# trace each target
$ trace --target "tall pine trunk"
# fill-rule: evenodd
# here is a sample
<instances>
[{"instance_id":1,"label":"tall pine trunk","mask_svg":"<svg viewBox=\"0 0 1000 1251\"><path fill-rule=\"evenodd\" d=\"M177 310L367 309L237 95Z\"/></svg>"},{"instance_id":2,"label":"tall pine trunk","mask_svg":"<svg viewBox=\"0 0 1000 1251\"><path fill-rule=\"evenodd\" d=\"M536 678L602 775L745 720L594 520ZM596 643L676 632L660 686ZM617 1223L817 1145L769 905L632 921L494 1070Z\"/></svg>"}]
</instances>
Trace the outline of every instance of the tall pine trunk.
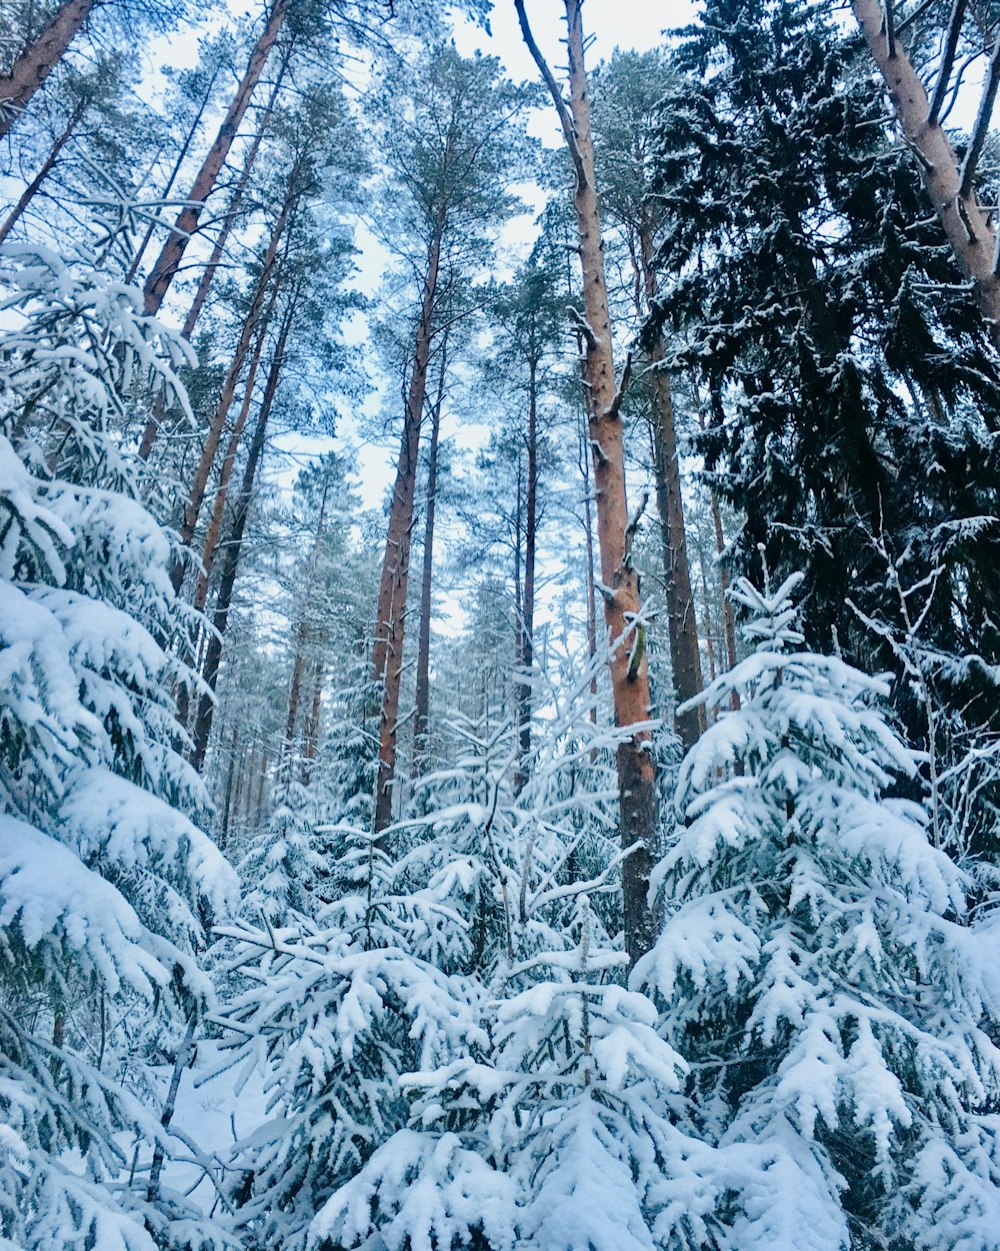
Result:
<instances>
[{"instance_id":1,"label":"tall pine trunk","mask_svg":"<svg viewBox=\"0 0 1000 1251\"><path fill-rule=\"evenodd\" d=\"M644 636L633 624L641 609L637 572L631 562L632 527L627 508L620 395L614 367L600 211L595 179L589 103L585 67L581 0L564 0L568 37L570 100L568 112L559 87L536 45L527 22L523 0L515 0L523 34L553 96L574 164L577 179L574 198L578 226L586 329L586 364L589 398L589 432L593 453L601 575L606 624L610 638L610 665L615 723L624 730L650 720L650 696ZM654 925L647 901L657 822L656 769L650 730L637 728L619 745L617 755L622 849L628 853L623 863L623 907L626 950L631 964L651 948Z\"/></svg>"},{"instance_id":2,"label":"tall pine trunk","mask_svg":"<svg viewBox=\"0 0 1000 1251\"><path fill-rule=\"evenodd\" d=\"M57 10L48 25L32 43L25 48L15 62L10 75L0 78L0 139L10 132L20 114L67 51L70 45L100 0L67 0Z\"/></svg>"},{"instance_id":3,"label":"tall pine trunk","mask_svg":"<svg viewBox=\"0 0 1000 1251\"><path fill-rule=\"evenodd\" d=\"M223 384L191 483L178 531L182 545L187 547L191 545L226 421L234 399L237 386L254 337L259 331L279 249L295 194L293 181L271 233L261 270L256 282L234 355ZM179 591L184 575L184 564L179 560L171 574L175 590Z\"/></svg>"},{"instance_id":4,"label":"tall pine trunk","mask_svg":"<svg viewBox=\"0 0 1000 1251\"><path fill-rule=\"evenodd\" d=\"M161 200L165 201L170 197L175 183L202 121L221 67L221 56L217 61L180 149L171 172L160 196ZM126 281L131 283L138 272L145 252L156 228L155 218L149 224L141 242L136 251L126 276Z\"/></svg>"},{"instance_id":5,"label":"tall pine trunk","mask_svg":"<svg viewBox=\"0 0 1000 1251\"><path fill-rule=\"evenodd\" d=\"M702 688L702 680L696 612L687 549L673 401L669 376L663 367L666 355L662 337L658 336L649 353L652 371L653 442L655 461L655 491L661 530L668 616L668 637L676 703L682 705L699 694ZM640 262L647 306L651 308L658 294L656 273L653 267L654 247L652 224L644 212L639 230ZM704 728L704 713L700 708L674 713L675 726L685 752L692 747Z\"/></svg>"},{"instance_id":6,"label":"tall pine trunk","mask_svg":"<svg viewBox=\"0 0 1000 1251\"><path fill-rule=\"evenodd\" d=\"M270 311L263 319L252 354L239 413L233 426L220 469L211 515L202 547L202 568L199 574L192 606L199 612L204 610L207 601L210 579L220 541L230 481L252 403L254 389L266 339ZM271 298L272 309L277 295L276 289Z\"/></svg>"},{"instance_id":7,"label":"tall pine trunk","mask_svg":"<svg viewBox=\"0 0 1000 1251\"><path fill-rule=\"evenodd\" d=\"M959 263L971 282L974 295L995 346L1000 347L1000 276L997 272L996 232L990 220L990 210L981 205L969 179L963 179L963 167L938 117L931 116L931 103L922 82L898 38L889 38L884 26L884 7L878 0L850 0L858 25L887 87L889 97L906 140L916 156L930 204L937 215Z\"/></svg>"},{"instance_id":8,"label":"tall pine trunk","mask_svg":"<svg viewBox=\"0 0 1000 1251\"><path fill-rule=\"evenodd\" d=\"M274 0L267 23L255 46L247 68L211 148L206 156L187 197L188 203L179 215L144 285L144 305L146 313L157 313L173 280L192 234L196 231L204 204L214 188L231 148L254 91L289 10L291 0Z\"/></svg>"},{"instance_id":9,"label":"tall pine trunk","mask_svg":"<svg viewBox=\"0 0 1000 1251\"><path fill-rule=\"evenodd\" d=\"M438 459L441 414L444 398L447 359L446 342L442 346L436 399L431 411L431 434L428 452L428 476L423 547L421 593L414 717L413 776L418 777L426 754L426 739L429 723L429 668L431 621L433 596L433 553L435 526Z\"/></svg>"},{"instance_id":10,"label":"tall pine trunk","mask_svg":"<svg viewBox=\"0 0 1000 1251\"><path fill-rule=\"evenodd\" d=\"M249 449L241 486L220 567L219 588L212 620L214 630L208 640L202 676L207 688L200 697L193 732L192 764L200 771L203 767L211 732L215 705L214 698L247 520L249 515L257 473L265 445L268 422L280 379L290 332L296 311L296 302L294 297L285 314L271 361L254 433Z\"/></svg>"},{"instance_id":11,"label":"tall pine trunk","mask_svg":"<svg viewBox=\"0 0 1000 1251\"><path fill-rule=\"evenodd\" d=\"M397 735L405 635L405 618L421 421L425 400L444 223L442 213L430 240L420 316L415 337L413 366L408 392L400 452L390 509L388 533L380 583L373 652L373 671L376 684L381 686L380 743L373 830L377 835L388 826L392 817L392 790L396 767Z\"/></svg>"}]
</instances>

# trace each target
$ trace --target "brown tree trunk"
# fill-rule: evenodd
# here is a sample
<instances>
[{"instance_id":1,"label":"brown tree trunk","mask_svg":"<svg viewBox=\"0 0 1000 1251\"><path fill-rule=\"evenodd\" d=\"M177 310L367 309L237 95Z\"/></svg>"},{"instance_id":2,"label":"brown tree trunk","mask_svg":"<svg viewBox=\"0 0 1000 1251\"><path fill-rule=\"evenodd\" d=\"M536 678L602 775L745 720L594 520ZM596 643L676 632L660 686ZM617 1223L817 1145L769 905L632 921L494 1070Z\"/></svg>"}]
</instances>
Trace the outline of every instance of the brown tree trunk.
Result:
<instances>
[{"instance_id":1,"label":"brown tree trunk","mask_svg":"<svg viewBox=\"0 0 1000 1251\"><path fill-rule=\"evenodd\" d=\"M584 53L581 0L565 0L569 59L570 101L568 114L558 85L530 34L522 0L515 0L523 34L547 82L560 115L576 171L575 204L579 234L587 344L586 359L590 401L589 434L593 451L602 588L610 647L610 664L615 723L624 729L650 720L650 694L643 634L633 624L641 609L637 572L630 561L632 533L625 490L623 433L620 412L621 397L615 373L600 214L596 185ZM623 902L626 951L632 964L651 947L654 927L647 900L657 823L656 769L649 729L636 729L618 748L621 842L628 855L623 864Z\"/></svg>"},{"instance_id":2,"label":"brown tree trunk","mask_svg":"<svg viewBox=\"0 0 1000 1251\"><path fill-rule=\"evenodd\" d=\"M240 492L236 504L233 521L221 564L219 586L213 617L214 632L209 636L202 675L208 689L200 697L194 725L191 764L200 771L203 767L211 732L215 704L214 698L223 649L223 641L227 628L246 524L249 514L257 472L264 448L268 421L279 383L289 335L296 311L296 303L293 299L284 318L272 358L253 437L249 449Z\"/></svg>"},{"instance_id":3,"label":"brown tree trunk","mask_svg":"<svg viewBox=\"0 0 1000 1251\"><path fill-rule=\"evenodd\" d=\"M238 734L236 728L234 727L230 743L230 755L225 784L221 824L218 842L220 850L224 851L227 845L234 792L234 785L236 770Z\"/></svg>"},{"instance_id":4,"label":"brown tree trunk","mask_svg":"<svg viewBox=\"0 0 1000 1251\"><path fill-rule=\"evenodd\" d=\"M63 56L100 0L67 0L58 9L48 25L41 33L18 57L9 76L0 78L0 137L8 135L20 114Z\"/></svg>"},{"instance_id":5,"label":"brown tree trunk","mask_svg":"<svg viewBox=\"0 0 1000 1251\"><path fill-rule=\"evenodd\" d=\"M303 678L307 661L306 649L312 632L306 609L304 606L295 631L295 643L285 736L280 755L278 773L279 779L287 782L291 780L292 759ZM310 575L307 579L307 585L312 585L324 530L329 487L329 478L324 486L316 532L314 537L310 561Z\"/></svg>"},{"instance_id":6,"label":"brown tree trunk","mask_svg":"<svg viewBox=\"0 0 1000 1251\"><path fill-rule=\"evenodd\" d=\"M196 230L204 204L214 187L232 146L254 90L257 84L289 10L291 0L274 0L267 23L256 44L246 71L226 114L214 143L208 153L187 197L188 203L179 215L144 285L144 305L146 313L157 313L179 266L191 236Z\"/></svg>"},{"instance_id":7,"label":"brown tree trunk","mask_svg":"<svg viewBox=\"0 0 1000 1251\"><path fill-rule=\"evenodd\" d=\"M239 211L260 146L265 129L275 104L287 64L286 56L250 148L207 264L202 273L199 284L181 330L182 338L191 339L206 302L211 286L220 264L232 229ZM151 415L144 430L138 452L140 460L147 461L161 428L165 407L164 395L160 391L155 399Z\"/></svg>"},{"instance_id":8,"label":"brown tree trunk","mask_svg":"<svg viewBox=\"0 0 1000 1251\"><path fill-rule=\"evenodd\" d=\"M420 317L416 332L413 368L409 387L398 464L390 510L389 525L380 584L373 650L373 670L376 683L381 684L380 743L373 830L377 835L388 826L392 817L392 787L395 774L399 706L405 635L404 628L421 420L425 399L443 231L443 218L432 236L429 246Z\"/></svg>"},{"instance_id":9,"label":"brown tree trunk","mask_svg":"<svg viewBox=\"0 0 1000 1251\"><path fill-rule=\"evenodd\" d=\"M280 92L288 61L286 54L246 156L243 167L229 203L222 225L205 268L201 276L197 290L181 330L182 336L190 341L202 311L243 200L262 140Z\"/></svg>"},{"instance_id":10,"label":"brown tree trunk","mask_svg":"<svg viewBox=\"0 0 1000 1251\"><path fill-rule=\"evenodd\" d=\"M443 407L447 361L446 344L442 344L436 401L431 410L431 433L428 455L428 478L424 533L418 649L415 696L413 761L412 776L419 777L426 750L426 738L429 721L429 666L433 581L433 551L436 511L436 494L441 411Z\"/></svg>"},{"instance_id":11,"label":"brown tree trunk","mask_svg":"<svg viewBox=\"0 0 1000 1251\"><path fill-rule=\"evenodd\" d=\"M695 604L688 559L674 412L669 376L663 367L666 355L663 339L659 336L649 352L652 371L653 440L655 461L655 488L663 551L668 617L668 638L676 703L682 705L696 697L703 689ZM651 307L657 296L657 280L653 265L654 249L652 225L645 214L639 232L641 269L647 304ZM704 728L704 711L700 707L674 714L675 726L685 752L692 747Z\"/></svg>"},{"instance_id":12,"label":"brown tree trunk","mask_svg":"<svg viewBox=\"0 0 1000 1251\"><path fill-rule=\"evenodd\" d=\"M852 0L852 7L862 33L888 89L889 98L907 142L916 155L928 196L960 265L972 283L974 295L995 345L1000 347L1000 278L997 273L996 231L971 186L963 187L959 160L939 120L931 117L930 101L922 83L898 39L889 39L883 27L884 11L878 0Z\"/></svg>"},{"instance_id":13,"label":"brown tree trunk","mask_svg":"<svg viewBox=\"0 0 1000 1251\"><path fill-rule=\"evenodd\" d=\"M166 184L159 198L164 202L170 197L175 183L202 121L221 67L221 57L216 63L194 117L185 137ZM150 221L145 234L134 256L126 276L126 282L131 283L138 272L144 255L157 225L156 219Z\"/></svg>"},{"instance_id":14,"label":"brown tree trunk","mask_svg":"<svg viewBox=\"0 0 1000 1251\"><path fill-rule=\"evenodd\" d=\"M248 312L243 324L235 353L224 381L193 478L178 530L181 543L187 548L193 540L201 508L224 428L251 343L259 327L280 244L287 222L293 194L290 189L271 234L261 271L256 283ZM180 560L171 573L174 589L179 591L184 575L184 564Z\"/></svg>"},{"instance_id":15,"label":"brown tree trunk","mask_svg":"<svg viewBox=\"0 0 1000 1251\"><path fill-rule=\"evenodd\" d=\"M54 143L38 172L29 183L6 219L0 229L0 245L4 242L57 162L62 149L69 140L86 111L86 104L81 102L74 109L66 125Z\"/></svg>"},{"instance_id":16,"label":"brown tree trunk","mask_svg":"<svg viewBox=\"0 0 1000 1251\"><path fill-rule=\"evenodd\" d=\"M207 602L210 579L221 536L225 508L232 472L252 403L254 388L267 334L267 323L270 316L264 315L252 354L240 409L237 419L233 426L220 470L219 481L216 489L212 513L206 532L202 550L202 565L193 599L193 607L199 612L203 612ZM277 292L273 291L271 302L272 309Z\"/></svg>"}]
</instances>

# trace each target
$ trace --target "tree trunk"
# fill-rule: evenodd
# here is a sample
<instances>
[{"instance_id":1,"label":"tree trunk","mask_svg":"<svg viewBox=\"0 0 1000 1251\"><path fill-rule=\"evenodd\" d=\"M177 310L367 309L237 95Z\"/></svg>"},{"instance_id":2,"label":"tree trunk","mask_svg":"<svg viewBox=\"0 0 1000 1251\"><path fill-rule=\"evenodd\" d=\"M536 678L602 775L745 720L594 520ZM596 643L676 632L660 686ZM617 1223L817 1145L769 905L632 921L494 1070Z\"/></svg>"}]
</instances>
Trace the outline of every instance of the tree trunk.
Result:
<instances>
[{"instance_id":1,"label":"tree trunk","mask_svg":"<svg viewBox=\"0 0 1000 1251\"><path fill-rule=\"evenodd\" d=\"M519 688L518 711L519 766L515 782L515 791L520 792L530 776L529 763L531 740L532 692L530 678L534 660L534 619L537 530L537 489L538 475L537 452L537 361L533 358L529 363L528 423L526 444L527 464L523 598L521 607L519 637L519 666L523 680Z\"/></svg>"},{"instance_id":2,"label":"tree trunk","mask_svg":"<svg viewBox=\"0 0 1000 1251\"><path fill-rule=\"evenodd\" d=\"M293 299L285 316L274 351L237 502L221 565L219 589L213 616L214 631L209 637L202 675L208 689L200 696L192 738L194 745L191 762L199 772L203 768L214 715L214 699L223 647L241 553L243 538L252 500L257 471L265 444L267 425L277 390L289 335L297 306Z\"/></svg>"},{"instance_id":3,"label":"tree trunk","mask_svg":"<svg viewBox=\"0 0 1000 1251\"><path fill-rule=\"evenodd\" d=\"M267 334L267 325L271 310L262 320L251 358L239 414L233 426L220 470L220 474L213 505L212 515L207 528L202 551L202 569L199 575L192 606L199 612L203 612L207 602L210 579L220 540L230 480L252 402L254 388ZM271 301L271 309L278 294L274 290Z\"/></svg>"},{"instance_id":4,"label":"tree trunk","mask_svg":"<svg viewBox=\"0 0 1000 1251\"><path fill-rule=\"evenodd\" d=\"M191 339L203 309L245 194L266 126L273 110L287 65L286 56L248 153L225 215L222 226L200 279L199 284L181 330L182 338ZM165 409L164 395L160 391L155 399L152 412L143 433L138 452L139 457L143 462L148 459L161 427Z\"/></svg>"},{"instance_id":5,"label":"tree trunk","mask_svg":"<svg viewBox=\"0 0 1000 1251\"><path fill-rule=\"evenodd\" d=\"M63 56L100 0L66 0L57 11L46 28L18 57L9 76L0 78L0 137L8 135L20 114Z\"/></svg>"},{"instance_id":6,"label":"tree trunk","mask_svg":"<svg viewBox=\"0 0 1000 1251\"><path fill-rule=\"evenodd\" d=\"M158 311L174 277L191 236L196 230L204 204L214 187L232 146L254 90L257 84L289 10L291 0L274 0L267 24L256 44L246 71L223 121L215 141L208 153L187 197L188 203L179 215L144 286L144 304L146 312L152 314Z\"/></svg>"},{"instance_id":7,"label":"tree trunk","mask_svg":"<svg viewBox=\"0 0 1000 1251\"><path fill-rule=\"evenodd\" d=\"M227 771L222 812L222 817L218 843L220 850L224 851L227 845L234 792L234 785L236 770L238 733L234 727L230 743L230 757Z\"/></svg>"},{"instance_id":8,"label":"tree trunk","mask_svg":"<svg viewBox=\"0 0 1000 1251\"><path fill-rule=\"evenodd\" d=\"M307 787L311 782L312 768L318 754L319 728L322 706L322 694L324 678L324 665L318 660L314 667L312 683L312 699L305 723L303 735L303 759L302 784Z\"/></svg>"},{"instance_id":9,"label":"tree trunk","mask_svg":"<svg viewBox=\"0 0 1000 1251\"><path fill-rule=\"evenodd\" d=\"M888 89L889 98L907 142L916 155L926 190L959 264L972 283L974 295L995 346L1000 347L1000 279L996 271L996 234L987 210L979 202L973 188L962 188L961 164L939 120L930 117L930 104L924 87L898 39L889 40L883 28L884 12L879 0L852 0L852 7L862 33Z\"/></svg>"},{"instance_id":10,"label":"tree trunk","mask_svg":"<svg viewBox=\"0 0 1000 1251\"><path fill-rule=\"evenodd\" d=\"M291 187L272 231L260 274L256 283L234 356L224 381L193 478L179 528L181 544L188 548L193 540L201 508L223 431L250 346L262 318L264 304L271 281L280 242L286 226L293 196ZM179 591L184 575L184 564L179 560L171 575L175 590Z\"/></svg>"},{"instance_id":11,"label":"tree trunk","mask_svg":"<svg viewBox=\"0 0 1000 1251\"><path fill-rule=\"evenodd\" d=\"M623 434L619 412L621 399L615 375L602 234L596 184L584 55L581 0L564 0L568 35L570 94L569 113L558 85L530 34L522 0L515 0L522 31L550 89L560 117L576 170L575 204L579 235L587 345L586 360L590 402L589 434L593 451L602 588L610 647L610 664L615 723L624 729L650 720L650 696L643 628L633 624L641 611L637 572L631 562L632 527L628 513L625 484ZM625 944L631 964L649 949L653 940L653 923L647 900L657 821L656 771L650 729L636 729L618 748L621 842L628 855L622 866Z\"/></svg>"},{"instance_id":12,"label":"tree trunk","mask_svg":"<svg viewBox=\"0 0 1000 1251\"><path fill-rule=\"evenodd\" d=\"M82 102L74 108L66 125L54 143L38 172L27 186L0 229L0 246L5 241L39 189L54 167L63 148L69 140L86 111L87 105Z\"/></svg>"},{"instance_id":13,"label":"tree trunk","mask_svg":"<svg viewBox=\"0 0 1000 1251\"><path fill-rule=\"evenodd\" d=\"M655 490L662 540L668 615L668 636L676 704L683 704L701 693L702 681L695 603L688 559L674 413L669 375L663 367L666 355L663 339L658 336L649 353L652 370L653 438L655 461ZM656 276L653 266L654 249L652 225L645 213L639 231L641 268L647 306L652 307L658 293ZM674 713L675 726L685 752L692 747L705 727L703 708Z\"/></svg>"},{"instance_id":14,"label":"tree trunk","mask_svg":"<svg viewBox=\"0 0 1000 1251\"><path fill-rule=\"evenodd\" d=\"M420 318L415 337L414 361L408 393L399 460L390 509L389 526L380 584L373 652L373 668L376 684L381 684L380 744L373 831L378 834L389 825L392 815L392 787L395 774L398 720L405 634L404 628L421 420L425 399L443 231L443 219L430 239Z\"/></svg>"},{"instance_id":15,"label":"tree trunk","mask_svg":"<svg viewBox=\"0 0 1000 1251\"><path fill-rule=\"evenodd\" d=\"M436 399L431 411L431 435L429 447L427 498L425 517L415 701L413 762L412 775L418 778L426 751L426 738L429 721L429 665L433 580L433 558L440 421L444 397L447 357L445 342L442 347Z\"/></svg>"},{"instance_id":16,"label":"tree trunk","mask_svg":"<svg viewBox=\"0 0 1000 1251\"><path fill-rule=\"evenodd\" d=\"M221 57L216 63L194 117L185 137L167 182L159 198L164 202L170 197L175 183L202 121L221 67ZM144 255L157 225L155 218L150 221L145 234L134 256L126 276L126 282L131 283L138 272Z\"/></svg>"}]
</instances>

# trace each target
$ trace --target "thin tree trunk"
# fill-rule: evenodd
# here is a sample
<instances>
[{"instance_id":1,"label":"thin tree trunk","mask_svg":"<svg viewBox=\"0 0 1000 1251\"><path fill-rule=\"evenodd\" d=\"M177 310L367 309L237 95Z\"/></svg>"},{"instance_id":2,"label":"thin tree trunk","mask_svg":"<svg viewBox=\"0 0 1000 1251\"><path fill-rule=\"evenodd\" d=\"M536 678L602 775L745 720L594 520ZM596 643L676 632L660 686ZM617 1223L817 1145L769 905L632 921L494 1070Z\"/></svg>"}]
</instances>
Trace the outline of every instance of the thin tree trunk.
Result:
<instances>
[{"instance_id":1,"label":"thin tree trunk","mask_svg":"<svg viewBox=\"0 0 1000 1251\"><path fill-rule=\"evenodd\" d=\"M65 127L55 141L40 169L27 186L0 229L0 245L4 242L25 211L42 184L54 168L62 150L71 137L86 111L87 105L81 101L73 110Z\"/></svg>"},{"instance_id":2,"label":"thin tree trunk","mask_svg":"<svg viewBox=\"0 0 1000 1251\"><path fill-rule=\"evenodd\" d=\"M289 10L291 0L274 0L266 26L255 46L246 71L226 114L216 138L197 175L187 198L188 204L180 213L146 281L144 288L144 305L146 313L157 313L181 262L191 235L196 231L204 204L214 187L232 146L254 90L259 80Z\"/></svg>"},{"instance_id":3,"label":"thin tree trunk","mask_svg":"<svg viewBox=\"0 0 1000 1251\"><path fill-rule=\"evenodd\" d=\"M251 343L260 323L280 244L290 212L293 193L291 186L270 238L261 271L256 283L248 312L243 324L235 353L223 384L192 481L179 528L179 537L184 547L189 547L194 537L201 508L224 428ZM175 590L179 591L184 575L184 564L179 560L171 575Z\"/></svg>"},{"instance_id":4,"label":"thin tree trunk","mask_svg":"<svg viewBox=\"0 0 1000 1251\"><path fill-rule=\"evenodd\" d=\"M676 703L682 705L701 693L702 683L695 601L692 588L685 529L674 411L669 376L663 367L666 355L662 337L658 336L649 353L652 370L653 440L655 460L655 491L662 538L668 617L668 637ZM650 308L658 295L656 274L653 267L654 247L652 225L645 213L639 231L641 269L647 304ZM693 746L705 726L703 708L674 713L675 726L685 752Z\"/></svg>"},{"instance_id":5,"label":"thin tree trunk","mask_svg":"<svg viewBox=\"0 0 1000 1251\"><path fill-rule=\"evenodd\" d=\"M420 318L415 337L414 361L409 387L380 585L373 651L374 679L382 688L380 719L380 744L373 831L378 834L389 825L392 815L392 790L396 764L397 732L405 634L405 616L421 419L425 401L434 309L436 302L443 228L443 218L430 239Z\"/></svg>"},{"instance_id":6,"label":"thin tree trunk","mask_svg":"<svg viewBox=\"0 0 1000 1251\"><path fill-rule=\"evenodd\" d=\"M963 186L962 166L938 118L932 117L927 92L899 40L888 38L883 26L884 10L878 0L852 0L852 7L863 36L887 86L889 97L907 142L917 158L926 191L960 265L972 283L974 295L995 346L1000 347L1000 278L997 273L996 231L971 186Z\"/></svg>"},{"instance_id":7,"label":"thin tree trunk","mask_svg":"<svg viewBox=\"0 0 1000 1251\"><path fill-rule=\"evenodd\" d=\"M166 201L173 191L174 185L200 126L217 78L221 64L221 57L216 63L194 117L183 142L160 199ZM136 251L126 276L126 281L131 283L138 272L144 255L157 225L155 218L149 222L145 235Z\"/></svg>"},{"instance_id":8,"label":"thin tree trunk","mask_svg":"<svg viewBox=\"0 0 1000 1251\"><path fill-rule=\"evenodd\" d=\"M413 762L412 775L418 778L426 751L426 738L429 721L429 667L433 580L433 550L435 525L438 458L441 412L443 406L447 363L446 341L442 346L436 399L431 411L431 429L424 534L420 613L415 697Z\"/></svg>"},{"instance_id":9,"label":"thin tree trunk","mask_svg":"<svg viewBox=\"0 0 1000 1251\"><path fill-rule=\"evenodd\" d=\"M251 358L239 414L233 426L220 470L219 482L216 489L212 514L206 532L202 550L202 566L193 600L193 607L200 612L204 611L207 600L211 575L221 536L226 502L232 473L252 402L255 383L267 335L267 325L277 294L276 288L272 293L271 308L263 318Z\"/></svg>"},{"instance_id":10,"label":"thin tree trunk","mask_svg":"<svg viewBox=\"0 0 1000 1251\"><path fill-rule=\"evenodd\" d=\"M24 49L15 62L10 75L0 79L0 137L7 135L13 127L18 117L67 51L70 45L100 0L66 0L56 12L48 25L32 43Z\"/></svg>"},{"instance_id":11,"label":"thin tree trunk","mask_svg":"<svg viewBox=\"0 0 1000 1251\"><path fill-rule=\"evenodd\" d=\"M182 1075L192 1056L197 1019L196 1014L192 1011L184 1037L177 1051L166 1098L160 1120L161 1127L165 1133L169 1128L173 1118ZM161 1175L165 1157L162 1138L156 1144L153 1154L146 1195L147 1202L155 1204L159 1197Z\"/></svg>"},{"instance_id":12,"label":"thin tree trunk","mask_svg":"<svg viewBox=\"0 0 1000 1251\"><path fill-rule=\"evenodd\" d=\"M220 850L224 851L228 842L230 822L234 792L234 783L236 770L238 734L234 726L230 743L230 756L225 785L222 818L218 843Z\"/></svg>"},{"instance_id":13,"label":"thin tree trunk","mask_svg":"<svg viewBox=\"0 0 1000 1251\"><path fill-rule=\"evenodd\" d=\"M523 597L520 618L519 666L522 678L518 698L519 765L514 788L518 793L528 781L531 741L532 689L529 681L534 661L534 616L537 536L537 492L538 474L537 451L537 363L533 358L529 363L528 423L526 446L527 458L527 475L525 513L525 543Z\"/></svg>"},{"instance_id":14,"label":"thin tree trunk","mask_svg":"<svg viewBox=\"0 0 1000 1251\"><path fill-rule=\"evenodd\" d=\"M586 359L590 401L590 433L597 498L597 515L605 620L610 638L610 663L615 723L624 729L650 720L650 695L643 629L633 624L641 611L637 572L630 561L634 526L629 517L625 487L623 434L620 413L621 396L615 374L599 203L597 194L584 54L581 0L564 0L568 35L570 102L568 113L559 87L531 35L522 0L515 0L522 31L554 99L576 170L575 205L578 225L587 341ZM623 906L626 951L632 964L650 948L653 940L653 923L647 900L657 821L656 769L649 729L636 729L618 748L621 843L628 855L623 864Z\"/></svg>"},{"instance_id":15,"label":"thin tree trunk","mask_svg":"<svg viewBox=\"0 0 1000 1251\"><path fill-rule=\"evenodd\" d=\"M242 546L246 523L249 515L257 472L265 444L267 425L277 390L289 335L296 311L296 303L293 299L283 321L271 362L254 434L249 449L240 492L236 504L232 525L221 562L219 586L213 617L214 632L209 636L202 675L208 689L201 695L195 719L191 763L199 772L203 767L211 732L215 704L214 697Z\"/></svg>"},{"instance_id":16,"label":"thin tree trunk","mask_svg":"<svg viewBox=\"0 0 1000 1251\"><path fill-rule=\"evenodd\" d=\"M280 755L278 774L280 780L287 782L291 780L291 765L304 670L306 665L306 651L311 634L307 611L303 608L295 633L295 644L285 736ZM311 585L315 574L317 559L324 531L330 479L326 480L322 496L318 521L310 559L310 574L306 585Z\"/></svg>"},{"instance_id":17,"label":"thin tree trunk","mask_svg":"<svg viewBox=\"0 0 1000 1251\"><path fill-rule=\"evenodd\" d=\"M277 99L288 60L286 56L246 158L245 162L208 261L200 277L199 284L181 330L182 338L191 339L205 304L242 202L267 124ZM161 428L165 409L164 393L159 392L155 399L151 415L145 427L138 452L139 459L147 461Z\"/></svg>"},{"instance_id":18,"label":"thin tree trunk","mask_svg":"<svg viewBox=\"0 0 1000 1251\"><path fill-rule=\"evenodd\" d=\"M262 140L280 92L288 61L287 54L281 63L281 67L260 120L224 218L207 264L201 276L196 293L181 330L182 336L190 341L202 311L243 200Z\"/></svg>"}]
</instances>

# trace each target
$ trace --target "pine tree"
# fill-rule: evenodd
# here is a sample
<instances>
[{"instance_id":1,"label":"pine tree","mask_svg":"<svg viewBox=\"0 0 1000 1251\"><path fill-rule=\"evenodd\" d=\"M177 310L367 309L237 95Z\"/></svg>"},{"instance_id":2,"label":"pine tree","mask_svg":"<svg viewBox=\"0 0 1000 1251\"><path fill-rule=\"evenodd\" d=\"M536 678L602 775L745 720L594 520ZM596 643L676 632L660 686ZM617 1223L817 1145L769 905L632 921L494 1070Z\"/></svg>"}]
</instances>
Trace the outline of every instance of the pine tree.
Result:
<instances>
[{"instance_id":1,"label":"pine tree","mask_svg":"<svg viewBox=\"0 0 1000 1251\"><path fill-rule=\"evenodd\" d=\"M996 1107L1000 1052L993 1041L1000 999L990 956L990 922L969 925L965 877L928 839L926 813L910 801L890 797L895 779L915 776L917 761L890 729L879 708L888 686L838 660L806 651L791 596L804 579L796 574L763 593L741 578L732 592L750 619L745 631L755 650L698 698L719 716L682 764L677 801L680 827L655 876L665 920L658 943L636 970L635 981L660 998L665 1036L690 1062L690 1118L714 1142L775 1147L784 1154L780 1203L793 1213L807 1212L814 1245L830 1248L965 1246L985 1250L994 1243L998 1216ZM757 1246L745 1231L731 1245Z\"/></svg>"}]
</instances>

